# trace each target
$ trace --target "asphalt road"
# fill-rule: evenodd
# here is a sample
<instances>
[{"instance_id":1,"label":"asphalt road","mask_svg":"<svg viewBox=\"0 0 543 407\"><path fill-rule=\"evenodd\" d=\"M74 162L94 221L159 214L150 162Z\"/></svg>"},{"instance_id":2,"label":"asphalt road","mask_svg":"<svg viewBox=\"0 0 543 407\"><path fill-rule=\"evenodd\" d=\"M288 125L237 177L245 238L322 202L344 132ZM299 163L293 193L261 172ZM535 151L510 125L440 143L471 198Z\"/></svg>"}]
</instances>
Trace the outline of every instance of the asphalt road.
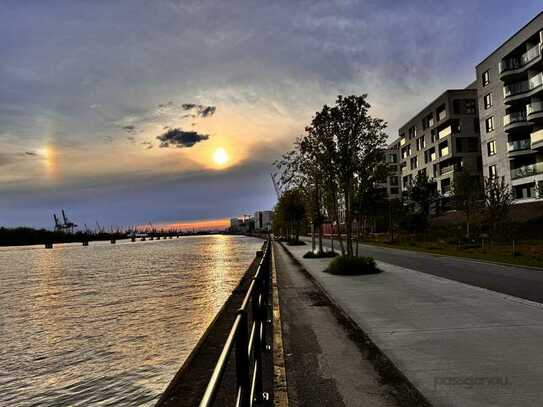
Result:
<instances>
[{"instance_id":1,"label":"asphalt road","mask_svg":"<svg viewBox=\"0 0 543 407\"><path fill-rule=\"evenodd\" d=\"M370 256L380 261L461 282L541 303L543 303L543 269L526 268L521 266L512 266L496 264L480 261L448 256L444 256L406 250L379 247L371 245L359 245L359 255ZM329 248L329 241L325 239L325 246ZM339 248L338 243L334 242L335 250ZM305 240L310 246L311 240L310 238Z\"/></svg>"}]
</instances>

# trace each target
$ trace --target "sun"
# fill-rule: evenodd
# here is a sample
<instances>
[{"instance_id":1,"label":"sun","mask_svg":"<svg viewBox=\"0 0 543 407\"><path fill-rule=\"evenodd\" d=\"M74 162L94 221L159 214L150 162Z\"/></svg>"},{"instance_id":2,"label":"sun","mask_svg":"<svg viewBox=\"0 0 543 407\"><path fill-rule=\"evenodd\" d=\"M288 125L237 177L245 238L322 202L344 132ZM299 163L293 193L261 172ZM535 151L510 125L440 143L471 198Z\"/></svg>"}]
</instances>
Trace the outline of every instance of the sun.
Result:
<instances>
[{"instance_id":1,"label":"sun","mask_svg":"<svg viewBox=\"0 0 543 407\"><path fill-rule=\"evenodd\" d=\"M221 166L228 162L229 158L228 154L227 153L224 148L218 148L214 151L213 156L213 160L217 165L221 165Z\"/></svg>"}]
</instances>

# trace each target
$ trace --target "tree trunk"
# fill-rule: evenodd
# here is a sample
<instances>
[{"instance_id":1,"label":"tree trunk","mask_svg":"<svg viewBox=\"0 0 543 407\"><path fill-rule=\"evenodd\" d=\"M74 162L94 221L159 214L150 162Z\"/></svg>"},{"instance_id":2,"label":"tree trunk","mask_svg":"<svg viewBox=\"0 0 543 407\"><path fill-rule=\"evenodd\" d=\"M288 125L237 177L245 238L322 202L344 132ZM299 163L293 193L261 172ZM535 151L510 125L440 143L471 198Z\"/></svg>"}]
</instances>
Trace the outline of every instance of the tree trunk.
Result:
<instances>
[{"instance_id":1,"label":"tree trunk","mask_svg":"<svg viewBox=\"0 0 543 407\"><path fill-rule=\"evenodd\" d=\"M338 238L342 255L345 255L345 250L343 242L341 238L341 233L339 221L337 206L337 202L334 196L334 216L338 230Z\"/></svg>"},{"instance_id":2,"label":"tree trunk","mask_svg":"<svg viewBox=\"0 0 543 407\"><path fill-rule=\"evenodd\" d=\"M312 234L312 252L315 252L316 244L315 229L315 225L313 221L311 226L312 228L311 232Z\"/></svg>"}]
</instances>

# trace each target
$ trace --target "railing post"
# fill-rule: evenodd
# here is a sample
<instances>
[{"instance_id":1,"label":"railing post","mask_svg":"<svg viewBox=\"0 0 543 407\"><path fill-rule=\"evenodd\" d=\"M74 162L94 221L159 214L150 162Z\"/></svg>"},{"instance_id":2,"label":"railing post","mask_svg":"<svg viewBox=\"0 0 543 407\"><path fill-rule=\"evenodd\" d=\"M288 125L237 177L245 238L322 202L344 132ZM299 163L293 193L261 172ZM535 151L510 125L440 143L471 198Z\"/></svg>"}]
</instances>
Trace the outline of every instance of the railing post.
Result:
<instances>
[{"instance_id":1,"label":"railing post","mask_svg":"<svg viewBox=\"0 0 543 407\"><path fill-rule=\"evenodd\" d=\"M240 322L236 337L236 372L238 389L241 389L241 398L240 407L247 407L250 405L249 400L250 395L249 376L249 363L247 351L248 347L248 336L247 313L245 309L241 309L236 312L240 317Z\"/></svg>"}]
</instances>

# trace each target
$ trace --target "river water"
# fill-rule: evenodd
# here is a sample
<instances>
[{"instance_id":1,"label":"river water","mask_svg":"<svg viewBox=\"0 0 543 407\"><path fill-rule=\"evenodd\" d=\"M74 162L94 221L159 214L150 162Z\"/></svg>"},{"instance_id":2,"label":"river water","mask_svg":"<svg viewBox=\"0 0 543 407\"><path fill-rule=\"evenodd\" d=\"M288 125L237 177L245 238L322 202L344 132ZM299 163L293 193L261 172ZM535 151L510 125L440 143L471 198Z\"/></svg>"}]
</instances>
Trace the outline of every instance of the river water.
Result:
<instances>
[{"instance_id":1,"label":"river water","mask_svg":"<svg viewBox=\"0 0 543 407\"><path fill-rule=\"evenodd\" d=\"M240 279L262 244L262 240L236 236L197 236L176 239L144 242L92 243L87 247L71 244L55 246L51 251L40 247L0 248L0 406L138 406L153 405L157 400Z\"/></svg>"}]
</instances>

